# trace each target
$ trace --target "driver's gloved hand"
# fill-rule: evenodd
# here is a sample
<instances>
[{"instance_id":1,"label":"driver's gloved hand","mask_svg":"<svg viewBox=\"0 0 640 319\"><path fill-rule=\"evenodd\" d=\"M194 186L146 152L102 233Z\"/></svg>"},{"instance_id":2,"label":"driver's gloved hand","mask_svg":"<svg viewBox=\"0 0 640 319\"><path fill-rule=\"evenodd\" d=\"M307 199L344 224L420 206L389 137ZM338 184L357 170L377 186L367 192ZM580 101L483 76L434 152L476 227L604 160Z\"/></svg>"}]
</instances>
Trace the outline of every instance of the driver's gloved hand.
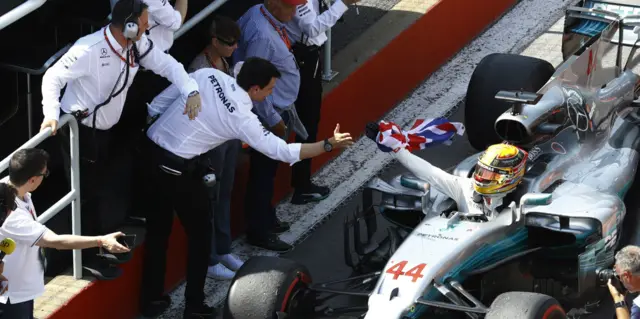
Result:
<instances>
[{"instance_id":1,"label":"driver's gloved hand","mask_svg":"<svg viewBox=\"0 0 640 319\"><path fill-rule=\"evenodd\" d=\"M371 122L367 124L365 130L365 135L373 141L375 142L379 131L379 127L378 123L374 122Z\"/></svg>"}]
</instances>

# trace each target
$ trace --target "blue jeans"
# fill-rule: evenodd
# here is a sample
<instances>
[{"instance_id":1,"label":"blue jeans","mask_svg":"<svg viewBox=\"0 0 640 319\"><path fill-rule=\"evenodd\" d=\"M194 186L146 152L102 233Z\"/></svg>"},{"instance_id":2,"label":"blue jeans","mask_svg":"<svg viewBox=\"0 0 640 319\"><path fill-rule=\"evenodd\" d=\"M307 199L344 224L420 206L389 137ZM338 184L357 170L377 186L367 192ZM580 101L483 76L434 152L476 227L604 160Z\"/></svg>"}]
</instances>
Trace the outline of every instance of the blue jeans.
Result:
<instances>
[{"instance_id":1,"label":"blue jeans","mask_svg":"<svg viewBox=\"0 0 640 319\"><path fill-rule=\"evenodd\" d=\"M0 314L0 318L5 319L32 319L34 318L33 314L34 310L34 300L26 301L21 303L13 304L10 303L9 299L6 304L0 304L0 310L3 310Z\"/></svg>"},{"instance_id":2,"label":"blue jeans","mask_svg":"<svg viewBox=\"0 0 640 319\"><path fill-rule=\"evenodd\" d=\"M215 173L217 182L215 187L209 188L209 198L211 201L213 234L209 265L212 266L219 263L217 256L231 253L230 209L235 173L238 155L241 149L241 141L237 140L231 140L222 144L211 150L205 155L209 162L209 166Z\"/></svg>"},{"instance_id":3,"label":"blue jeans","mask_svg":"<svg viewBox=\"0 0 640 319\"><path fill-rule=\"evenodd\" d=\"M639 307L634 303L633 302L630 311L630 318L633 319L640 319L640 307Z\"/></svg>"}]
</instances>

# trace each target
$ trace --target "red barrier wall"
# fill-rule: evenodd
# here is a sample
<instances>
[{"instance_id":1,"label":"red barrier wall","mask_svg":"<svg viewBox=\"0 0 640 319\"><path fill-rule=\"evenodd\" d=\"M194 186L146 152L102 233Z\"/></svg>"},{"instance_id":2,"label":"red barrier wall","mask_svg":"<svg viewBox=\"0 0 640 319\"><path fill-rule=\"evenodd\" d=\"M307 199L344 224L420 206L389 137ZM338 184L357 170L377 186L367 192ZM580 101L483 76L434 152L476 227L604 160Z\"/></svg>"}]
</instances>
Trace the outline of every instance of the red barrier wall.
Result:
<instances>
[{"instance_id":1,"label":"red barrier wall","mask_svg":"<svg viewBox=\"0 0 640 319\"><path fill-rule=\"evenodd\" d=\"M337 122L341 124L341 130L356 136L363 133L366 123L377 120L402 100L419 84L517 2L517 0L472 1L464 0L441 0L430 9L418 20L358 68L324 98L319 137L330 136ZM133 318L137 315L142 261L142 250L137 248L131 261L122 266L124 273L122 277L114 281L93 283L48 318L54 319L83 318L101 319L122 318ZM169 247L166 281L168 290L173 288L183 280L186 267L186 237L176 218ZM233 232L235 236L244 231L243 203L248 170L247 158L243 157L237 171L232 208ZM279 202L290 190L290 167L282 163L277 176L274 203ZM316 171L338 153L332 153L313 159L313 170ZM397 67L399 62L411 61L410 67Z\"/></svg>"}]
</instances>

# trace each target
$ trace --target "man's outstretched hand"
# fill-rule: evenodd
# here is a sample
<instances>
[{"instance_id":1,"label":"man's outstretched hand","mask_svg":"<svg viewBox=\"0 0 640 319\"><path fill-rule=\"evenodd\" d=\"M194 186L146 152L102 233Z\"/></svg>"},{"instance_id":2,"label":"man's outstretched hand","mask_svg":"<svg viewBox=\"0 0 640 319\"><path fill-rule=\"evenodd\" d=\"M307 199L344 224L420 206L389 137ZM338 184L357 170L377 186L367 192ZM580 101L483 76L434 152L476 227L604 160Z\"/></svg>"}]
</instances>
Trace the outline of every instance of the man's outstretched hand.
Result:
<instances>
[{"instance_id":1,"label":"man's outstretched hand","mask_svg":"<svg viewBox=\"0 0 640 319\"><path fill-rule=\"evenodd\" d=\"M350 146L354 144L353 140L350 134L351 133L340 133L340 126L341 125L337 124L335 129L334 130L334 135L333 137L329 139L329 141L333 146L335 148L345 148Z\"/></svg>"}]
</instances>

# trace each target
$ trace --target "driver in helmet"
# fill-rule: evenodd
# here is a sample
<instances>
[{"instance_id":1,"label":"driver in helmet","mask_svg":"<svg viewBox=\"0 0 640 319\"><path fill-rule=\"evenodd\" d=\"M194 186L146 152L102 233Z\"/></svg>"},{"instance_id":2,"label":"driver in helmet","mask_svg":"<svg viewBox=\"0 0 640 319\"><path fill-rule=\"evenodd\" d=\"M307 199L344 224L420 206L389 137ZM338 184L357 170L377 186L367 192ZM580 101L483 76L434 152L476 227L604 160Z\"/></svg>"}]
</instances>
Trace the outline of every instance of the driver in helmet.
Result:
<instances>
[{"instance_id":1,"label":"driver in helmet","mask_svg":"<svg viewBox=\"0 0 640 319\"><path fill-rule=\"evenodd\" d=\"M430 183L430 185L454 200L457 205L459 212L479 216L485 215L492 216L508 203L503 198L516 189L524 175L528 153L522 149L513 145L502 143L489 146L479 157L472 177L468 178L452 175L411 153L412 150L421 149L437 144L448 144L455 134L463 135L464 127L459 123L452 123L442 119L427 121L438 125L416 125L409 131L403 131L395 124L387 122L381 122L375 135L376 142L382 151L389 152L405 167L417 177ZM434 134L439 134L435 139Z\"/></svg>"}]
</instances>

